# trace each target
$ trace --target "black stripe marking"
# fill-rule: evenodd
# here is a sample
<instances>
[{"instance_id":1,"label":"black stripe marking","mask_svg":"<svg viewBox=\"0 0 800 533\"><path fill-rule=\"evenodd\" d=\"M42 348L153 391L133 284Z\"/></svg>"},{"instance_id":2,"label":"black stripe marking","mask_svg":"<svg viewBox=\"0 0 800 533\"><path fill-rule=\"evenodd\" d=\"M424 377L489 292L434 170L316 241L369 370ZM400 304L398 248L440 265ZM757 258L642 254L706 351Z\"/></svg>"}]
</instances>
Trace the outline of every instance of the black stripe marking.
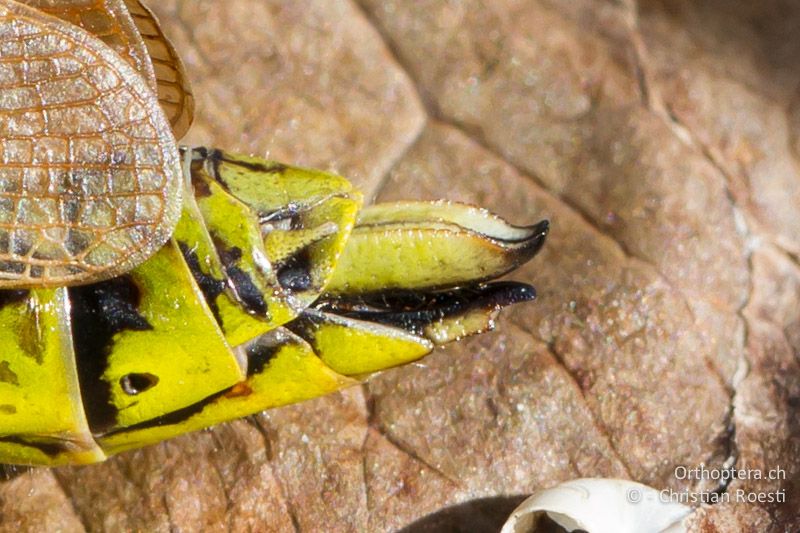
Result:
<instances>
[{"instance_id":1,"label":"black stripe marking","mask_svg":"<svg viewBox=\"0 0 800 533\"><path fill-rule=\"evenodd\" d=\"M251 391L245 382L240 382L232 387L212 395L196 403L181 409L176 410L153 419L135 424L128 427L109 432L107 436L162 426L175 425L182 423L202 412L205 407L219 399L226 396L238 396L250 394ZM255 343L247 348L248 366L247 375L250 376L261 373L273 358L277 355L284 343L273 345L266 345Z\"/></svg>"},{"instance_id":2,"label":"black stripe marking","mask_svg":"<svg viewBox=\"0 0 800 533\"><path fill-rule=\"evenodd\" d=\"M31 441L19 436L4 436L0 438L0 442L23 446L36 449L50 457L55 457L61 453L69 451L68 449L64 444L57 442L48 443L42 442Z\"/></svg>"},{"instance_id":3,"label":"black stripe marking","mask_svg":"<svg viewBox=\"0 0 800 533\"><path fill-rule=\"evenodd\" d=\"M240 248L236 247L227 248L222 240L212 232L211 236L227 278L238 299L247 311L252 314L269 319L268 307L263 295L248 274L237 265L243 256Z\"/></svg>"},{"instance_id":4,"label":"black stripe marking","mask_svg":"<svg viewBox=\"0 0 800 533\"><path fill-rule=\"evenodd\" d=\"M225 153L218 149L214 149L208 152L207 159L211 162L215 172L214 178L222 183L227 187L219 172L219 167L223 162L242 167L253 172L274 173L283 173L288 169L287 165L276 162L260 162L244 161L227 157Z\"/></svg>"},{"instance_id":5,"label":"black stripe marking","mask_svg":"<svg viewBox=\"0 0 800 533\"><path fill-rule=\"evenodd\" d=\"M178 241L178 245L185 260L196 282L203 293L207 303L221 329L223 325L219 312L219 308L217 304L217 299L221 293L225 290L226 284L224 280L219 280L203 271L197 254L194 250L190 249L188 245L182 241Z\"/></svg>"},{"instance_id":6,"label":"black stripe marking","mask_svg":"<svg viewBox=\"0 0 800 533\"><path fill-rule=\"evenodd\" d=\"M274 357L276 357L284 344L270 345L266 345L256 343L249 345L246 350L247 358L247 373L248 377L262 373L264 369Z\"/></svg>"},{"instance_id":7,"label":"black stripe marking","mask_svg":"<svg viewBox=\"0 0 800 533\"><path fill-rule=\"evenodd\" d=\"M226 273L237 295L247 311L258 316L269 319L268 307L264 298L247 273L237 267L226 267Z\"/></svg>"},{"instance_id":8,"label":"black stripe marking","mask_svg":"<svg viewBox=\"0 0 800 533\"><path fill-rule=\"evenodd\" d=\"M73 338L84 407L90 427L95 432L102 432L116 424L117 411L111 401L111 385L102 379L113 347L113 335L126 330L139 331L149 330L153 328L138 311L140 303L140 291L130 276L121 276L106 281L90 285L69 288Z\"/></svg>"},{"instance_id":9,"label":"black stripe marking","mask_svg":"<svg viewBox=\"0 0 800 533\"><path fill-rule=\"evenodd\" d=\"M535 299L536 293L532 286L516 282L496 282L487 284L429 293L409 291L398 291L379 294L324 300L316 307L321 311L346 317L400 328L417 335L422 335L425 327L439 320L468 313L477 309L489 310ZM293 322L286 327L295 327Z\"/></svg>"},{"instance_id":10,"label":"black stripe marking","mask_svg":"<svg viewBox=\"0 0 800 533\"><path fill-rule=\"evenodd\" d=\"M154 427L180 424L195 415L200 413L206 406L221 397L229 393L230 389L216 393L196 403L181 409L176 410L161 416L123 428L106 433L105 436L110 436Z\"/></svg>"}]
</instances>

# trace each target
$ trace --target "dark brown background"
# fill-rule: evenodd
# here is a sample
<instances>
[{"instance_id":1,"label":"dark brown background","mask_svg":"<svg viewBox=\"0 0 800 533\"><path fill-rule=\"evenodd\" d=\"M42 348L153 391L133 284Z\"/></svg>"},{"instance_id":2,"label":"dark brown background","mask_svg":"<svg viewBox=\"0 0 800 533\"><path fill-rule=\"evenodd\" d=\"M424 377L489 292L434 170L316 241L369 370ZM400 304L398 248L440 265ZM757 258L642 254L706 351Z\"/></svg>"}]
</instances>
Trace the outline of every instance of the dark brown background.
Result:
<instances>
[{"instance_id":1,"label":"dark brown background","mask_svg":"<svg viewBox=\"0 0 800 533\"><path fill-rule=\"evenodd\" d=\"M435 353L421 364L387 372L364 387L181 438L91 467L36 471L0 485L0 530L292 531L434 530L461 524L464 530L495 530L522 495L576 476L626 477L661 488L710 491L718 486L675 479L676 465L719 467L728 459L740 468L785 469L786 481L735 481L727 490L786 490L789 503L778 505L719 504L700 512L697 523L722 530L800 528L800 430L796 408L800 402L800 180L798 176L800 55L800 8L792 1L465 0L381 1L164 0L152 3L186 61L198 100L198 119L186 142L213 145L337 171L350 177L373 199L450 197L487 206L520 224L550 217L554 229L544 252L514 277L536 283L541 300L515 309L501 321L499 331Z\"/></svg>"}]
</instances>

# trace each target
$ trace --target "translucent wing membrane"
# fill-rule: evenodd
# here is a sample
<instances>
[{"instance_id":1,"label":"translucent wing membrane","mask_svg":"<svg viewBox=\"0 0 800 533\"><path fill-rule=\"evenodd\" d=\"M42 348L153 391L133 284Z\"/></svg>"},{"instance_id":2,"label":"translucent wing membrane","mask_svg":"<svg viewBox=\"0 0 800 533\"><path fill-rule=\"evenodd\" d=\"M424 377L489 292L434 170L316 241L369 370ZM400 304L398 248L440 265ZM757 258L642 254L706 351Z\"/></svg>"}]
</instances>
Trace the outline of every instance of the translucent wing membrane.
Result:
<instances>
[{"instance_id":1,"label":"translucent wing membrane","mask_svg":"<svg viewBox=\"0 0 800 533\"><path fill-rule=\"evenodd\" d=\"M152 89L156 91L156 78L145 42L123 0L17 0L21 3L75 25L96 36L131 64L145 79Z\"/></svg>"},{"instance_id":2,"label":"translucent wing membrane","mask_svg":"<svg viewBox=\"0 0 800 533\"><path fill-rule=\"evenodd\" d=\"M106 44L79 28L12 0L0 0L0 287L65 286L106 279L131 269L159 249L169 236L180 214L181 177L178 153L170 127L145 79ZM102 2L40 2L29 2L78 21L113 43L134 35L124 30L124 17L109 17L115 11ZM131 61L136 63L137 47L127 40Z\"/></svg>"},{"instance_id":3,"label":"translucent wing membrane","mask_svg":"<svg viewBox=\"0 0 800 533\"><path fill-rule=\"evenodd\" d=\"M493 328L498 312L505 306L535 298L531 286L513 282L483 283L523 264L540 249L547 231L547 222L528 227L515 227L479 208L446 202L385 204L366 209L356 221L362 197L343 177L214 150L186 151L187 189L182 216L171 241L145 263L117 278L89 285L49 291L0 291L0 320L8 326L0 336L6 355L0 355L0 461L33 464L99 461L109 455L273 407L312 398L357 383L375 372L421 359L438 345Z\"/></svg>"},{"instance_id":4,"label":"translucent wing membrane","mask_svg":"<svg viewBox=\"0 0 800 533\"><path fill-rule=\"evenodd\" d=\"M19 0L24 4L77 26L91 33L100 39L134 67L158 96L159 102L172 126L175 137L179 139L185 135L192 123L194 111L194 99L185 69L179 56L171 43L163 33L155 16L143 3L137 0Z\"/></svg>"},{"instance_id":5,"label":"translucent wing membrane","mask_svg":"<svg viewBox=\"0 0 800 533\"><path fill-rule=\"evenodd\" d=\"M189 80L182 61L172 44L162 31L158 22L152 12L141 2L137 0L125 0L126 5L145 44L152 63L159 101L172 126L175 137L179 139L185 135L192 123L194 112L194 100Z\"/></svg>"}]
</instances>

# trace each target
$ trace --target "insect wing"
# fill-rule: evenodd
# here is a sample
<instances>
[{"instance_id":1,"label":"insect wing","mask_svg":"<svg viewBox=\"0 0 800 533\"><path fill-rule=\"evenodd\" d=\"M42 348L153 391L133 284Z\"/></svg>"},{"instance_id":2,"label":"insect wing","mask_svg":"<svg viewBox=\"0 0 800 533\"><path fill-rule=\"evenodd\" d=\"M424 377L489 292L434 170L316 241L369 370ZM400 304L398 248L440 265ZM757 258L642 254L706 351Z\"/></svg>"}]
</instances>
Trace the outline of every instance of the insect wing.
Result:
<instances>
[{"instance_id":1,"label":"insect wing","mask_svg":"<svg viewBox=\"0 0 800 533\"><path fill-rule=\"evenodd\" d=\"M0 227L0 288L81 284L106 279L133 268L155 252L167 240L180 215L182 180L178 151L169 124L153 94L143 77L106 45L82 29L10 0L0 0Z\"/></svg>"},{"instance_id":2,"label":"insect wing","mask_svg":"<svg viewBox=\"0 0 800 533\"><path fill-rule=\"evenodd\" d=\"M162 31L157 20L151 11L141 2L137 0L125 0L126 5L145 44L151 60L155 75L158 98L162 108L165 112L172 126L175 137L179 139L185 135L191 125L194 115L194 99L187 73L180 57L172 44Z\"/></svg>"},{"instance_id":3,"label":"insect wing","mask_svg":"<svg viewBox=\"0 0 800 533\"><path fill-rule=\"evenodd\" d=\"M131 64L145 79L152 89L156 91L156 78L145 41L135 23L133 12L129 13L124 0L18 0L19 2L82 28L100 39Z\"/></svg>"}]
</instances>

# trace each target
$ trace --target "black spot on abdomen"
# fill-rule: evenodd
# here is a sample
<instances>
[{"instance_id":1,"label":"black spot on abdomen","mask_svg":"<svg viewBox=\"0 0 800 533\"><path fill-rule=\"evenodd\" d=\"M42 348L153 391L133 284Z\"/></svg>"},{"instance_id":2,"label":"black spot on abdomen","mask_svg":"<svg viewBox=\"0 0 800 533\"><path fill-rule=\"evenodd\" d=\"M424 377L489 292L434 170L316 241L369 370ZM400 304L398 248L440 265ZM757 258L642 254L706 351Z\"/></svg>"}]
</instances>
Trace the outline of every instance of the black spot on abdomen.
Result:
<instances>
[{"instance_id":1,"label":"black spot on abdomen","mask_svg":"<svg viewBox=\"0 0 800 533\"><path fill-rule=\"evenodd\" d=\"M285 264L280 267L277 272L277 277L281 286L287 290L299 292L307 291L313 287L313 282L311 272L311 259L307 250L304 249L288 259Z\"/></svg>"}]
</instances>

